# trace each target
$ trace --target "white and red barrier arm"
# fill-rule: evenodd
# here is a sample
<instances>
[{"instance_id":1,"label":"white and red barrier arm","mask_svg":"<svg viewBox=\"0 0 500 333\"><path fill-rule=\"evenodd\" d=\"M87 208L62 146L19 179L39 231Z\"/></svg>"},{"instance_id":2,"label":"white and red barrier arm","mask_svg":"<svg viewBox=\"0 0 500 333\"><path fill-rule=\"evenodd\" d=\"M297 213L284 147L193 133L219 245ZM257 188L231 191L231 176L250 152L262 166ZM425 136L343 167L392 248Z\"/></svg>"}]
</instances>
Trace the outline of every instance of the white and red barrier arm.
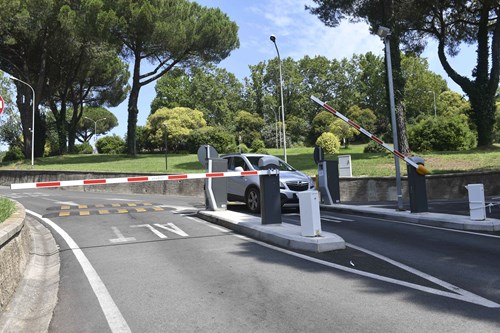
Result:
<instances>
[{"instance_id":1,"label":"white and red barrier arm","mask_svg":"<svg viewBox=\"0 0 500 333\"><path fill-rule=\"evenodd\" d=\"M316 97L312 95L311 99L318 104L345 122L352 127L356 129L383 147L388 150L396 156L403 160L408 164L414 167L419 175L424 175L429 173L429 170L422 165L416 163L401 153L385 143L377 137L353 121L349 119L339 112L335 110L326 103L322 101Z\"/></svg>"},{"instance_id":2,"label":"white and red barrier arm","mask_svg":"<svg viewBox=\"0 0 500 333\"><path fill-rule=\"evenodd\" d=\"M75 180L61 181L36 182L34 183L21 183L11 184L11 189L25 189L38 188L61 187L73 186L92 185L114 184L121 183L132 183L156 181L166 181L192 179L215 178L227 177L244 176L265 175L272 174L274 170L260 170L258 171L240 171L203 173L195 174L157 175L159 176L143 176L120 178L98 179Z\"/></svg>"}]
</instances>

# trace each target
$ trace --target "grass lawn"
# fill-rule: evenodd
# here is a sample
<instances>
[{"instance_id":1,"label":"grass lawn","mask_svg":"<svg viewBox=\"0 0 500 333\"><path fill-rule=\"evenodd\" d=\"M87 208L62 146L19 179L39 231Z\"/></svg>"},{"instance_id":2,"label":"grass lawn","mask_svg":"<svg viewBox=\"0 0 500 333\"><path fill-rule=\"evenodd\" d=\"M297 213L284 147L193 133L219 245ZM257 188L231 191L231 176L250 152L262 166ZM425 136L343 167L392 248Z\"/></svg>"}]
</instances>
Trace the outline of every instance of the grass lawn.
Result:
<instances>
[{"instance_id":1,"label":"grass lawn","mask_svg":"<svg viewBox=\"0 0 500 333\"><path fill-rule=\"evenodd\" d=\"M165 154L141 154L134 158L124 155L68 155L35 159L34 170L90 171L164 173L192 173L205 172L198 160L196 154L169 154L166 162ZM419 155L424 158L426 167L433 173L448 173L474 171L500 170L500 144L486 150L474 150L459 152L435 152ZM351 155L353 176L395 176L395 165L393 155L389 153L377 153L369 154L363 153L364 145L352 145L347 149L342 148L338 155ZM289 164L310 175L315 175L318 171L313 159L313 148L287 148L287 157ZM30 160L8 164L4 162L0 169L31 169ZM283 150L268 149L269 153L283 158ZM406 175L406 164L401 161L401 174ZM329 159L337 159L335 155L325 157Z\"/></svg>"},{"instance_id":2,"label":"grass lawn","mask_svg":"<svg viewBox=\"0 0 500 333\"><path fill-rule=\"evenodd\" d=\"M0 197L0 223L4 222L7 218L11 216L11 215L15 210L15 206L14 202L6 198L2 197Z\"/></svg>"}]
</instances>

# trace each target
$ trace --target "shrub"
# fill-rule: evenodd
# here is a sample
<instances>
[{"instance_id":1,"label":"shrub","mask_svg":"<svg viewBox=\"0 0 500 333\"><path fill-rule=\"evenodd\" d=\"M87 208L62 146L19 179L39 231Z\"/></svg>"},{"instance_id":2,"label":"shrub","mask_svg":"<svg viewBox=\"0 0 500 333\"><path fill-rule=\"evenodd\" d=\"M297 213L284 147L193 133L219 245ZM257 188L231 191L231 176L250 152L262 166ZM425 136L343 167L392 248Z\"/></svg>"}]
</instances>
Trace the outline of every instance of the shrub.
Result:
<instances>
[{"instance_id":1,"label":"shrub","mask_svg":"<svg viewBox=\"0 0 500 333\"><path fill-rule=\"evenodd\" d=\"M110 154L121 154L126 152L126 146L125 142L122 138L115 134L111 136L106 136L101 138L96 142L96 146L99 153Z\"/></svg>"},{"instance_id":2,"label":"shrub","mask_svg":"<svg viewBox=\"0 0 500 333\"><path fill-rule=\"evenodd\" d=\"M371 141L364 147L363 152L366 153L384 153L388 151L388 150L379 144L374 141Z\"/></svg>"},{"instance_id":3,"label":"shrub","mask_svg":"<svg viewBox=\"0 0 500 333\"><path fill-rule=\"evenodd\" d=\"M93 148L91 144L87 142L83 142L85 143L75 145L75 149L77 154L92 154L93 152Z\"/></svg>"},{"instance_id":4,"label":"shrub","mask_svg":"<svg viewBox=\"0 0 500 333\"><path fill-rule=\"evenodd\" d=\"M338 137L333 134L329 132L324 132L316 141L316 145L320 147L324 150L325 153L330 154L338 153L340 148L340 141Z\"/></svg>"},{"instance_id":5,"label":"shrub","mask_svg":"<svg viewBox=\"0 0 500 333\"><path fill-rule=\"evenodd\" d=\"M263 149L265 150L265 145L263 140L257 138L252 141L251 147L252 151L256 152Z\"/></svg>"},{"instance_id":6,"label":"shrub","mask_svg":"<svg viewBox=\"0 0 500 333\"><path fill-rule=\"evenodd\" d=\"M258 154L267 154L265 155L269 154L269 153L266 148L261 148L255 151L254 152Z\"/></svg>"},{"instance_id":7,"label":"shrub","mask_svg":"<svg viewBox=\"0 0 500 333\"><path fill-rule=\"evenodd\" d=\"M413 150L421 152L428 151L455 151L466 150L475 147L477 143L476 134L470 128L467 121L467 117L463 115L448 115L445 117L443 116L439 117L429 116L421 118L416 124L409 126L408 133L410 145Z\"/></svg>"},{"instance_id":8,"label":"shrub","mask_svg":"<svg viewBox=\"0 0 500 333\"><path fill-rule=\"evenodd\" d=\"M187 144L188 150L192 153L196 153L201 145L209 144L215 148L219 153L223 153L230 152L234 145L235 139L234 135L229 133L222 128L218 127L204 127L202 128L193 130L188 137Z\"/></svg>"},{"instance_id":9,"label":"shrub","mask_svg":"<svg viewBox=\"0 0 500 333\"><path fill-rule=\"evenodd\" d=\"M19 147L10 147L8 151L6 152L4 158L3 156L2 162L16 161L25 159L25 157L22 151Z\"/></svg>"}]
</instances>

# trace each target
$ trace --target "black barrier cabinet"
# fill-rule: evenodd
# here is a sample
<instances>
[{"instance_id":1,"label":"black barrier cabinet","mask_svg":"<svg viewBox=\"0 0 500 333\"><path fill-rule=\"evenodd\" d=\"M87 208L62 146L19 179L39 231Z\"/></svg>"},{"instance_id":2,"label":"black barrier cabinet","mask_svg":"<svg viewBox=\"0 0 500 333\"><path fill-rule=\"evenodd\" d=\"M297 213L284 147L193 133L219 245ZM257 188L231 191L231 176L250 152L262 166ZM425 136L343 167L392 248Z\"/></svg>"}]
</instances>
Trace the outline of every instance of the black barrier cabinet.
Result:
<instances>
[{"instance_id":1,"label":"black barrier cabinet","mask_svg":"<svg viewBox=\"0 0 500 333\"><path fill-rule=\"evenodd\" d=\"M318 183L319 189L321 196L321 203L328 205L340 202L340 193L339 178L338 161L326 160L328 161L319 161L318 166Z\"/></svg>"},{"instance_id":2,"label":"black barrier cabinet","mask_svg":"<svg viewBox=\"0 0 500 333\"><path fill-rule=\"evenodd\" d=\"M211 178L205 179L205 201L206 209L213 210L225 210L227 207L227 178L222 177L220 178ZM209 158L209 163L213 164L210 172L227 172L227 160L218 158ZM211 183L211 186L208 185Z\"/></svg>"},{"instance_id":3,"label":"black barrier cabinet","mask_svg":"<svg viewBox=\"0 0 500 333\"><path fill-rule=\"evenodd\" d=\"M279 182L280 184L279 175L279 161L274 157L270 156L259 159L259 168L262 170L276 170L276 174L266 175L259 175L260 188L261 223L264 225L271 224L282 224L281 209L281 204Z\"/></svg>"},{"instance_id":4,"label":"black barrier cabinet","mask_svg":"<svg viewBox=\"0 0 500 333\"><path fill-rule=\"evenodd\" d=\"M416 169L411 165L407 164L408 179L408 183L410 203L410 211L413 213L428 212L428 202L426 190L426 182L425 175L421 175L417 173ZM423 159L416 157L412 157L411 159L418 164L423 164Z\"/></svg>"}]
</instances>

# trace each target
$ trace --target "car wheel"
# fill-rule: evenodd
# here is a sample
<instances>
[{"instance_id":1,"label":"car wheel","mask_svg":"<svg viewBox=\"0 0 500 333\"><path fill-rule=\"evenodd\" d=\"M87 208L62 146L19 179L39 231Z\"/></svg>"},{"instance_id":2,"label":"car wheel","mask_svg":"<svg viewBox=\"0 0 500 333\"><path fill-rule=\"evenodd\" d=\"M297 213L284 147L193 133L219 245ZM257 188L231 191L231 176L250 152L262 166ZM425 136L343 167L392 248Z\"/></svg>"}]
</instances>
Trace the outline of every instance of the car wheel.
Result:
<instances>
[{"instance_id":1,"label":"car wheel","mask_svg":"<svg viewBox=\"0 0 500 333\"><path fill-rule=\"evenodd\" d=\"M253 213L259 213L260 211L260 191L256 188L252 187L247 191L245 199L247 208Z\"/></svg>"},{"instance_id":2,"label":"car wheel","mask_svg":"<svg viewBox=\"0 0 500 333\"><path fill-rule=\"evenodd\" d=\"M285 205L287 201L287 199L285 195L281 195L280 198L280 204L283 209L284 204Z\"/></svg>"}]
</instances>

